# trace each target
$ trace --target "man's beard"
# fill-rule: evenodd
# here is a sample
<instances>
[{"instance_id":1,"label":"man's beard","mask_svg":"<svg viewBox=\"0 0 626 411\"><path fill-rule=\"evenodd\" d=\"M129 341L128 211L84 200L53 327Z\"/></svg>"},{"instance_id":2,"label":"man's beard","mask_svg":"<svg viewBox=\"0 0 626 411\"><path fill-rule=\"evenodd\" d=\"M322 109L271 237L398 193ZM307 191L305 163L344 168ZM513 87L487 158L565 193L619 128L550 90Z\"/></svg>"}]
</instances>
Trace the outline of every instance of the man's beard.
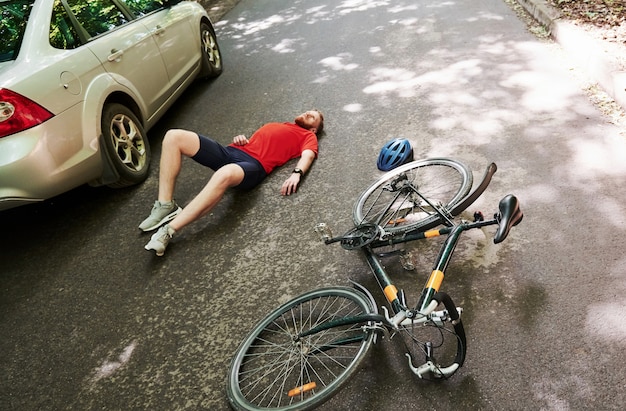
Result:
<instances>
[{"instance_id":1,"label":"man's beard","mask_svg":"<svg viewBox=\"0 0 626 411\"><path fill-rule=\"evenodd\" d=\"M307 130L310 130L311 127L305 123L304 118L301 116L299 116L295 118L295 123L299 126Z\"/></svg>"}]
</instances>

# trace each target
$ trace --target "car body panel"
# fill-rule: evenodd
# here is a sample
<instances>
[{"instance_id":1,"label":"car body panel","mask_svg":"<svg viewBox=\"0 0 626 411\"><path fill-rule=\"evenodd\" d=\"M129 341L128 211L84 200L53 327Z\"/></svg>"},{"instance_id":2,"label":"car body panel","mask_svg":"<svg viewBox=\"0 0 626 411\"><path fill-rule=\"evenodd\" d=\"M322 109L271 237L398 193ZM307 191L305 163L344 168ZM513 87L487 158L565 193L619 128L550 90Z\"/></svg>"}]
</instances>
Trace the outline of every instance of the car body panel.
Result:
<instances>
[{"instance_id":1,"label":"car body panel","mask_svg":"<svg viewBox=\"0 0 626 411\"><path fill-rule=\"evenodd\" d=\"M153 112L161 106L166 99L170 85L167 71L157 45L152 36L143 24L128 24L115 30L112 35L100 36L86 45L94 54L108 73L117 74L114 78L126 87L132 90L136 96L141 96L145 112ZM150 71L144 68L150 66Z\"/></svg>"},{"instance_id":2,"label":"car body panel","mask_svg":"<svg viewBox=\"0 0 626 411\"><path fill-rule=\"evenodd\" d=\"M101 172L100 160L94 154L94 150L82 147L69 158L64 155L60 158L56 153L63 152L64 144L60 144L56 136L65 134L69 135L74 132L72 124L65 121L65 116L56 116L44 124L31 128L26 132L4 138L0 147L0 171L10 168L11 174L0 172L0 209L7 204L35 202L54 196L58 190L66 191L98 176ZM76 105L68 111L69 115L80 116L80 105ZM14 154L11 158L3 154L6 150ZM12 178L12 174L19 174L19 179ZM72 139L68 138L66 142L72 143ZM54 129L54 133L47 132Z\"/></svg>"},{"instance_id":3,"label":"car body panel","mask_svg":"<svg viewBox=\"0 0 626 411\"><path fill-rule=\"evenodd\" d=\"M153 36L164 62L172 87L177 88L187 78L197 71L200 61L197 51L200 47L198 31L197 27L191 24L190 10L175 7L170 9L160 10L140 20ZM193 55L196 58L188 58Z\"/></svg>"}]
</instances>

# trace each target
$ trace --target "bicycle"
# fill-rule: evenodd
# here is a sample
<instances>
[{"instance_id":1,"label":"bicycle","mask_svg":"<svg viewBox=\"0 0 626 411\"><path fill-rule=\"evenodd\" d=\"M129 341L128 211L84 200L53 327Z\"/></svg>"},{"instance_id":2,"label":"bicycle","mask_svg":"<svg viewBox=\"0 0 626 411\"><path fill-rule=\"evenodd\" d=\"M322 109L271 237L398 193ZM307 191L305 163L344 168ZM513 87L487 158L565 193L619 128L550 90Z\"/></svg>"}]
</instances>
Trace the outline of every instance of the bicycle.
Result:
<instances>
[{"instance_id":1,"label":"bicycle","mask_svg":"<svg viewBox=\"0 0 626 411\"><path fill-rule=\"evenodd\" d=\"M512 195L505 196L499 203L499 212L486 221L480 212L474 213L473 221L454 221L455 217L465 210L485 191L498 167L493 163L489 165L480 184L471 192L472 174L466 166L455 160L440 158L412 162L386 173L360 196L353 209L354 228L335 238L325 224L317 224L316 230L326 244L338 242L347 250L362 250L391 310L384 306L381 314L371 293L364 287L356 283L351 287L329 287L307 292L282 305L258 323L240 345L229 368L227 393L232 407L239 410L299 410L315 408L331 397L353 374L380 334L406 336L408 366L421 379L440 380L449 378L463 365L466 353L466 336L461 318L462 308L456 306L451 298L440 290L446 269L463 232L492 225L498 225L493 241L500 244L523 218L518 199ZM407 304L404 292L393 285L380 260L381 256L373 250L437 236L446 236L432 271L422 290L417 304L412 308ZM419 356L423 356L424 363L415 364Z\"/></svg>"}]
</instances>

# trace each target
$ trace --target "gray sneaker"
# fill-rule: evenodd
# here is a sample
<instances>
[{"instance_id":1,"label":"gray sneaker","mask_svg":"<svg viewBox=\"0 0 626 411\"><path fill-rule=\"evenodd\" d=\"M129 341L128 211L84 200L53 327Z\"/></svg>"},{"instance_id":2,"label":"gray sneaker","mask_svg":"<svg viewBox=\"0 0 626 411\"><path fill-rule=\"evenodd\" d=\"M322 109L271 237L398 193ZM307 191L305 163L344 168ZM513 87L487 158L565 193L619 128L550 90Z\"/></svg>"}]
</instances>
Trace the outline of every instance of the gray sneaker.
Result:
<instances>
[{"instance_id":1,"label":"gray sneaker","mask_svg":"<svg viewBox=\"0 0 626 411\"><path fill-rule=\"evenodd\" d=\"M143 231L151 231L168 222L175 218L182 210L182 208L178 206L174 200L166 203L162 203L156 200L150 215L138 227Z\"/></svg>"},{"instance_id":2,"label":"gray sneaker","mask_svg":"<svg viewBox=\"0 0 626 411\"><path fill-rule=\"evenodd\" d=\"M145 249L149 251L152 250L156 251L156 256L163 256L166 248L176 231L167 224L160 228L157 232L153 234L150 241L145 245Z\"/></svg>"}]
</instances>

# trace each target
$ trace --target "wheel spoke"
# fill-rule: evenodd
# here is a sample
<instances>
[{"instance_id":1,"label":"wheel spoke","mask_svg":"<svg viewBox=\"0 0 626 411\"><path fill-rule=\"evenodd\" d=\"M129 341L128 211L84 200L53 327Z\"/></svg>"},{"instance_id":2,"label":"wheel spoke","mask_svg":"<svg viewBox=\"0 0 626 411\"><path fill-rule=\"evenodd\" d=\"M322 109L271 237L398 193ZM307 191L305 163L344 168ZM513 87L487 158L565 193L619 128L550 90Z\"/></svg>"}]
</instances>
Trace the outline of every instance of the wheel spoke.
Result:
<instances>
[{"instance_id":1,"label":"wheel spoke","mask_svg":"<svg viewBox=\"0 0 626 411\"><path fill-rule=\"evenodd\" d=\"M376 223L389 232L414 230L431 228L441 222L439 210L430 205L441 206L443 211L460 201L471 189L472 181L472 175L468 168L462 164L453 160L445 159L429 159L406 164L385 174L362 194L355 205L353 216L355 224Z\"/></svg>"},{"instance_id":2,"label":"wheel spoke","mask_svg":"<svg viewBox=\"0 0 626 411\"><path fill-rule=\"evenodd\" d=\"M212 34L206 29L203 34L203 49L209 60L212 64L217 65L219 64L219 60L220 56L218 50L216 41Z\"/></svg>"},{"instance_id":3,"label":"wheel spoke","mask_svg":"<svg viewBox=\"0 0 626 411\"><path fill-rule=\"evenodd\" d=\"M354 370L371 344L373 336L357 325L346 325L338 326L301 337L302 333L328 321L371 312L368 299L352 289L335 288L306 294L287 304L258 325L243 345L233 361L229 375L229 398L237 403L253 404L254 407L271 409L281 407L299 409L305 404L312 406L325 400Z\"/></svg>"},{"instance_id":4,"label":"wheel spoke","mask_svg":"<svg viewBox=\"0 0 626 411\"><path fill-rule=\"evenodd\" d=\"M146 150L144 141L134 122L128 117L121 114L114 118L111 124L111 137L113 141L113 145L119 159L127 168L133 171L141 170L145 166L146 160Z\"/></svg>"}]
</instances>

